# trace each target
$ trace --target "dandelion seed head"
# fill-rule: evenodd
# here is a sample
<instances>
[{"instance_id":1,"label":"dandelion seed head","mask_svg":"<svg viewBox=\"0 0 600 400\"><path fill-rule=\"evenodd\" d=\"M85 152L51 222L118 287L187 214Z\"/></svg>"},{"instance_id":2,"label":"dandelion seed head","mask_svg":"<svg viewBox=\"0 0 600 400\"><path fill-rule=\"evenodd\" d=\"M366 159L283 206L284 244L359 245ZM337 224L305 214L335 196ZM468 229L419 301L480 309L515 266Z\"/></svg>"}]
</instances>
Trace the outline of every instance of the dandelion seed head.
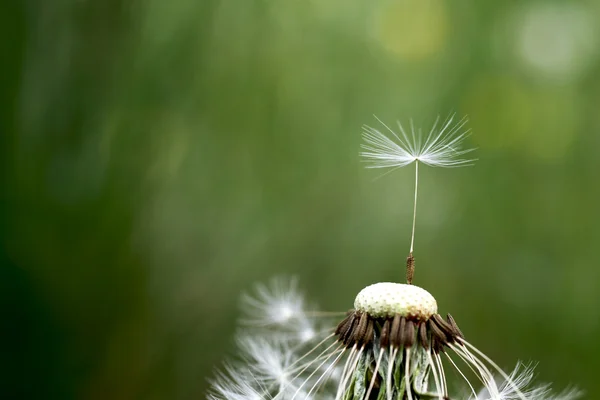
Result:
<instances>
[{"instance_id":1,"label":"dandelion seed head","mask_svg":"<svg viewBox=\"0 0 600 400\"><path fill-rule=\"evenodd\" d=\"M397 314L404 317L418 319L416 320L426 321L433 315L437 313L437 303L434 297L427 291L417 286L411 285L387 282L383 282L368 286L359 292L355 299L354 306L357 311L365 312L376 318L385 317L392 317Z\"/></svg>"},{"instance_id":2,"label":"dandelion seed head","mask_svg":"<svg viewBox=\"0 0 600 400\"><path fill-rule=\"evenodd\" d=\"M461 398L472 400L575 400L581 393L573 389L554 395L549 384L533 386L533 367L520 365L510 374L505 374L497 364L464 338L454 319L449 314L445 319L437 313L437 303L430 293L416 286L386 282L373 284L363 289L356 297L355 308L349 311L344 319L336 324L331 314L305 310L303 298L297 289L296 282L277 279L266 285L259 285L253 293L246 296L245 303L253 306L245 310L244 326L238 333L237 343L238 358L226 365L213 381L207 400L364 400L420 400L429 399L442 400ZM446 369L453 368L469 387L470 395L455 397L449 394ZM293 315L284 323L275 323L269 314L270 306L282 301L286 304L293 304ZM474 375L485 387L478 392L471 380ZM315 318L323 318L324 330Z\"/></svg>"}]
</instances>

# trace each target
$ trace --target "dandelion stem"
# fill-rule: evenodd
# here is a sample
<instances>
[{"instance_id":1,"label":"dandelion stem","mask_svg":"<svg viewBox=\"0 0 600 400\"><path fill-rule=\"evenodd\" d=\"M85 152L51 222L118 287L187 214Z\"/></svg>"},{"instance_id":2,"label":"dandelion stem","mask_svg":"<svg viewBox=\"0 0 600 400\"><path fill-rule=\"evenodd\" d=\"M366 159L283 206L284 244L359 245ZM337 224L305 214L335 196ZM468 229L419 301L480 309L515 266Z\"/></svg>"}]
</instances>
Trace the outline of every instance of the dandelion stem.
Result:
<instances>
[{"instance_id":1,"label":"dandelion stem","mask_svg":"<svg viewBox=\"0 0 600 400\"><path fill-rule=\"evenodd\" d=\"M417 159L415 162L415 183L414 198L413 217L412 232L411 239L410 254L412 254L413 253L414 245L415 229L416 223L416 213L417 203L418 181L418 167L419 163Z\"/></svg>"},{"instance_id":2,"label":"dandelion stem","mask_svg":"<svg viewBox=\"0 0 600 400\"><path fill-rule=\"evenodd\" d=\"M407 258L406 273L407 284L412 284L414 273L414 258L413 253L416 222L417 192L418 194L418 167L419 163L418 160L415 160L415 183L414 198L413 215L413 219L411 239L411 243L409 255Z\"/></svg>"}]
</instances>

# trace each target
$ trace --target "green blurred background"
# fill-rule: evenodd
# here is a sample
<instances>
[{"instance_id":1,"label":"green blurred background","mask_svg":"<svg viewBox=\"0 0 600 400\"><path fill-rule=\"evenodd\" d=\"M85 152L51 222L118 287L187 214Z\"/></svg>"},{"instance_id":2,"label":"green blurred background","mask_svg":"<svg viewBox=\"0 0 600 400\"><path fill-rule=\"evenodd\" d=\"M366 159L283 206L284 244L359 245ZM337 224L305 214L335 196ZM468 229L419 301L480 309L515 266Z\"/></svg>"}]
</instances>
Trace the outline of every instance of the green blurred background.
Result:
<instances>
[{"instance_id":1,"label":"green blurred background","mask_svg":"<svg viewBox=\"0 0 600 400\"><path fill-rule=\"evenodd\" d=\"M477 166L457 170L422 168L415 256L417 260L415 283L435 294L442 312L452 312L469 338L509 370L518 359L539 361L539 378L561 387L574 383L586 390L590 399L600 398L600 296L600 193L597 174L600 170L600 2L505 1L361 0L104 0L7 1L0 5L2 190L0 200L0 309L2 313L0 391L5 399L201 399L216 365L231 354L240 292L275 275L298 275L310 298L327 310L347 310L361 287L381 280L403 280L411 222L413 166L375 180L381 171L365 170L358 156L362 124L378 125L372 114L391 124L411 119L427 130L438 115L468 115L473 133L468 145L477 147Z\"/></svg>"}]
</instances>

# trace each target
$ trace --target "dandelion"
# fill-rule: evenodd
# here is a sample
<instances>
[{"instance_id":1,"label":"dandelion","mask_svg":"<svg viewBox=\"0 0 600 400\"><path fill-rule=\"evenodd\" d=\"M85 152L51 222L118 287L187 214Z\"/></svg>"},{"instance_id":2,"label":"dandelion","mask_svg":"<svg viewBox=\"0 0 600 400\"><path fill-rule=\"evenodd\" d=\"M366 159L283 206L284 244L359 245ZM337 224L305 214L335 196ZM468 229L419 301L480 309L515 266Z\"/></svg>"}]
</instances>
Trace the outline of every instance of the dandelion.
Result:
<instances>
[{"instance_id":1,"label":"dandelion","mask_svg":"<svg viewBox=\"0 0 600 400\"><path fill-rule=\"evenodd\" d=\"M359 292L354 301L354 308L346 313L325 313L303 308L292 318L284 322L273 321L267 326L242 320L237 342L239 360L228 364L212 383L208 400L421 400L425 399L512 400L573 400L581 397L581 393L573 389L554 395L549 384L532 385L533 367L520 364L508 375L486 355L465 339L455 320L449 314L444 318L438 313L436 300L429 292L414 285L385 282L368 286ZM466 393L450 396L448 386L449 369L454 369L464 382ZM329 326L319 331L308 341L301 340L301 325L296 319L308 319L315 326ZM274 306L283 279L279 278L268 286L260 285L257 293L268 294ZM294 280L288 287L296 287L295 298L279 292L281 302L285 299L305 304ZM263 321L278 309L258 308L263 315L256 315L256 321ZM336 324L332 317L344 314L345 318ZM242 304L246 304L250 295L246 295Z\"/></svg>"},{"instance_id":2,"label":"dandelion","mask_svg":"<svg viewBox=\"0 0 600 400\"><path fill-rule=\"evenodd\" d=\"M415 197L411 244L407 264L407 283L381 282L367 286L356 295L353 308L345 313L323 313L310 308L298 288L296 279L273 279L269 285L258 285L254 292L243 296L242 307L244 314L237 340L239 359L228 364L212 383L209 400L441 400L457 399L480 400L571 400L580 397L580 392L571 389L553 397L549 385L532 386L533 368L519 364L511 374L507 374L489 357L467 340L450 313L444 319L438 312L437 301L428 291L412 284L414 269L413 251L416 214L418 171L419 162L432 166L453 167L467 165L474 161L460 158L473 149L461 150L460 146L467 134L463 130L466 118L453 127L451 117L438 128L438 120L423 142L411 123L411 137L399 125L401 137L385 126L398 141L392 140L373 128L365 127L363 155L375 167L402 167L416 162ZM464 383L466 395L450 397L447 370L454 370Z\"/></svg>"}]
</instances>

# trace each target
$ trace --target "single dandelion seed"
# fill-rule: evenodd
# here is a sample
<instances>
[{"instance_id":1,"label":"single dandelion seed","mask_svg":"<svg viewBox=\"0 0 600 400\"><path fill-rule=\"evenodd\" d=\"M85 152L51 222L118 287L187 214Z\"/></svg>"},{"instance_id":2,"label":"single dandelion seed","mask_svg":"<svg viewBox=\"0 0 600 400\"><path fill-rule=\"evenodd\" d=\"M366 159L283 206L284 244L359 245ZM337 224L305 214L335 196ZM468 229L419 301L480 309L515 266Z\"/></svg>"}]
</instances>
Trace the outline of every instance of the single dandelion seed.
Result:
<instances>
[{"instance_id":1,"label":"single dandelion seed","mask_svg":"<svg viewBox=\"0 0 600 400\"><path fill-rule=\"evenodd\" d=\"M375 117L385 128L391 134L391 138L375 128L364 125L363 130L363 138L365 143L360 146L364 151L359 154L369 163L368 168L392 168L391 172L399 168L415 163L415 176L412 233L406 271L407 283L411 284L414 274L414 256L413 258L416 219L419 167L419 163L434 167L457 167L473 165L476 160L463 157L476 149L471 148L462 150L461 147L464 141L469 135L469 130L464 129L467 122L467 117L460 120L457 124L453 125L453 114L440 124L439 116L424 140L421 130L416 131L411 119L409 135L398 121L399 134L395 132L379 119Z\"/></svg>"}]
</instances>

